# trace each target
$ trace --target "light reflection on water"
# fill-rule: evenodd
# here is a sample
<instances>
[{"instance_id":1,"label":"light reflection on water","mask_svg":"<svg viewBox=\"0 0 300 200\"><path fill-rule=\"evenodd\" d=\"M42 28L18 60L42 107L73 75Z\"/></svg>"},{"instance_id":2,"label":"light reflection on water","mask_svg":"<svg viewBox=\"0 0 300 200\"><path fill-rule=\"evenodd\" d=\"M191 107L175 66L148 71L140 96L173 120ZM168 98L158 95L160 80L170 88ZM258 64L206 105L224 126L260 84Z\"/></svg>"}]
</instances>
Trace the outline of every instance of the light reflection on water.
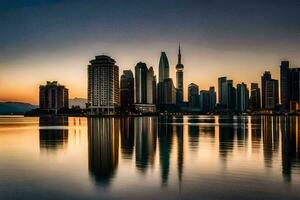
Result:
<instances>
[{"instance_id":1,"label":"light reflection on water","mask_svg":"<svg viewBox=\"0 0 300 200\"><path fill-rule=\"evenodd\" d=\"M142 198L180 198L197 199L201 197L207 199L230 199L234 198L251 199L292 199L300 197L300 172L299 117L257 116L250 117L210 116L186 116L184 117L161 117L111 118L75 118L71 117L39 118L0 118L0 199L57 199Z\"/></svg>"}]
</instances>

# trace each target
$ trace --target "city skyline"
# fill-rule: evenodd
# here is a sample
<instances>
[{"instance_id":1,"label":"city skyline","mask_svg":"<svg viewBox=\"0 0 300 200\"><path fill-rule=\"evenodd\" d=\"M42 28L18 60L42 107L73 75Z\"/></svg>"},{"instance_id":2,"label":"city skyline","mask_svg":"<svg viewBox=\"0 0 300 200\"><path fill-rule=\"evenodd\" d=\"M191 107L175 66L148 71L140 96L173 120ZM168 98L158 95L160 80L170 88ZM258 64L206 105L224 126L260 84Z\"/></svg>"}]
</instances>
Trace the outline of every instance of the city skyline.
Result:
<instances>
[{"instance_id":1,"label":"city skyline","mask_svg":"<svg viewBox=\"0 0 300 200\"><path fill-rule=\"evenodd\" d=\"M182 52L182 62L185 66L184 74L184 92L189 83L194 82L202 89L213 85L217 88L217 78L223 76L230 77L235 83L244 82L249 86L251 82L260 83L260 76L265 71L270 71L275 79L279 79L278 63L282 60L289 60L292 66L300 66L299 56L299 26L297 15L299 3L293 0L288 2L275 1L254 1L248 2L224 1L215 1L211 2L203 1L160 1L142 2L133 0L125 4L116 0L107 2L91 1L87 4L83 1L66 1L46 0L42 2L34 1L21 1L17 3L10 1L1 1L0 6L0 16L6 23L1 24L3 28L0 32L1 39L0 62L0 86L0 97L0 101L23 101L38 104L38 86L48 80L56 80L70 89L70 97L87 97L87 88L86 65L94 56L104 54L113 57L122 71L126 69L133 70L136 63L141 61L152 67L157 75L160 51L165 51L168 57L170 66L170 77L176 81L176 71L178 44L181 40ZM183 99L187 100L187 95L185 91ZM106 9L99 12L102 7Z\"/></svg>"},{"instance_id":2,"label":"city skyline","mask_svg":"<svg viewBox=\"0 0 300 200\"><path fill-rule=\"evenodd\" d=\"M9 93L0 93L0 101L21 101L36 104L39 102L38 89L41 84L47 80L57 81L67 86L70 90L70 98L87 98L87 93L86 89L88 84L84 82L87 82L86 73L86 66L83 67L84 73L85 74L81 74L83 81L78 82L78 80L73 82L68 85L63 83L70 82L65 78L56 78L52 79L48 78L41 80L33 85L27 85L28 90L32 90L33 94L28 94L27 91L22 91L27 94L19 94L13 93L11 97ZM258 76L253 79L251 78L237 78L239 74L233 74L225 73L221 74L221 72L216 73L220 75L211 76L203 73L204 80L195 79L193 80L186 78L185 77L189 70L187 65L185 68L184 79L185 79L183 88L184 92L184 101L188 101L188 96L187 92L189 83L196 83L199 87L199 91L203 89L207 89L208 87L213 86L218 90L218 78L225 76L233 80L233 84L235 85L239 83L244 82L248 85L252 83L258 83L261 88L261 83L260 76L266 71L270 71L273 77L278 80L280 79L280 61L275 66L269 67L261 68L261 73L256 75ZM166 54L168 56L170 64L170 77L176 82L176 65L174 60L178 59L169 58L167 51ZM134 68L136 64L132 67L127 68L122 65L116 60L116 64L119 65L120 71L126 70L130 70L134 71ZM153 67L154 73L158 74L159 58L158 56L158 64L153 66L146 63L149 67ZM1 88L0 90L8 90L12 88ZM210 80L213 79L212 82L205 82L205 80ZM76 84L81 85L80 87L76 86ZM184 58L184 62L188 62ZM26 97L26 95L30 95L30 97ZM178 50L178 43L177 45L177 52ZM119 80L121 76L119 73ZM104 55L103 53L98 55ZM183 57L186 57L184 53ZM290 62L291 64L296 62ZM25 85L19 85L21 87ZM13 91L7 91L10 92L15 92ZM290 64L294 66L296 65ZM70 76L73 74L69 74ZM158 76L157 79L158 82Z\"/></svg>"}]
</instances>

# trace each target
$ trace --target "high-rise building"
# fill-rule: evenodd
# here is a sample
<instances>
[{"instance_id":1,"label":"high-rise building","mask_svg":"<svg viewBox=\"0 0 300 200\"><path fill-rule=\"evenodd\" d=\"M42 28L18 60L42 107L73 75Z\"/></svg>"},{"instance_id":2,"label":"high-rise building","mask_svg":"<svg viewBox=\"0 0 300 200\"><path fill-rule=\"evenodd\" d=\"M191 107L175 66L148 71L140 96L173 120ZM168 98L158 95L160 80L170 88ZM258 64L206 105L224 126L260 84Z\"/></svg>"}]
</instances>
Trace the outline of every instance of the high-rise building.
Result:
<instances>
[{"instance_id":1,"label":"high-rise building","mask_svg":"<svg viewBox=\"0 0 300 200\"><path fill-rule=\"evenodd\" d=\"M88 107L89 113L93 115L98 114L113 114L116 108L120 106L119 93L119 66L115 65L116 61L110 57L105 55L95 56L95 59L91 60L88 66Z\"/></svg>"},{"instance_id":2,"label":"high-rise building","mask_svg":"<svg viewBox=\"0 0 300 200\"><path fill-rule=\"evenodd\" d=\"M214 87L210 87L209 90L209 110L210 112L214 111L216 104L216 94L215 89Z\"/></svg>"},{"instance_id":3,"label":"high-rise building","mask_svg":"<svg viewBox=\"0 0 300 200\"><path fill-rule=\"evenodd\" d=\"M265 71L262 77L261 78L262 95L262 108L265 109L266 107L265 102L266 104L266 81L273 79L271 77L271 73L269 71Z\"/></svg>"},{"instance_id":4,"label":"high-rise building","mask_svg":"<svg viewBox=\"0 0 300 200\"><path fill-rule=\"evenodd\" d=\"M200 108L201 112L205 112L205 113L210 111L210 92L207 90L201 90L200 93L200 101L199 99L200 103L199 101L200 105Z\"/></svg>"},{"instance_id":5,"label":"high-rise building","mask_svg":"<svg viewBox=\"0 0 300 200\"><path fill-rule=\"evenodd\" d=\"M177 104L181 104L183 101L183 97L184 93L183 88L183 76L184 66L181 62L181 50L180 45L179 43L178 56L178 62L176 66L176 76L177 86L176 84L177 89L176 98L176 102Z\"/></svg>"},{"instance_id":6,"label":"high-rise building","mask_svg":"<svg viewBox=\"0 0 300 200\"><path fill-rule=\"evenodd\" d=\"M149 68L149 71L146 64L142 62L139 62L135 67L135 105L136 109L140 111L141 112L154 112L155 110L155 104L154 106L156 95L156 77L154 76L154 72L152 67Z\"/></svg>"},{"instance_id":7,"label":"high-rise building","mask_svg":"<svg viewBox=\"0 0 300 200\"><path fill-rule=\"evenodd\" d=\"M176 89L173 82L171 78L169 78L169 64L168 59L165 52L162 52L161 55L159 63L159 82L157 86L158 91L157 92L157 102L159 105L170 104L176 104Z\"/></svg>"},{"instance_id":8,"label":"high-rise building","mask_svg":"<svg viewBox=\"0 0 300 200\"><path fill-rule=\"evenodd\" d=\"M272 79L271 74L269 71L266 71L261 78L262 82L262 107L263 109L272 110L276 109L279 103L278 84L278 80Z\"/></svg>"},{"instance_id":9,"label":"high-rise building","mask_svg":"<svg viewBox=\"0 0 300 200\"><path fill-rule=\"evenodd\" d=\"M283 61L281 62L280 71L280 87L282 110L283 111L285 112L290 111L291 106L295 104L299 104L300 100L300 68L289 68L289 61Z\"/></svg>"},{"instance_id":10,"label":"high-rise building","mask_svg":"<svg viewBox=\"0 0 300 200\"><path fill-rule=\"evenodd\" d=\"M167 56L165 52L161 52L161 54L159 64L159 82L163 82L165 79L169 78L169 64Z\"/></svg>"},{"instance_id":11,"label":"high-rise building","mask_svg":"<svg viewBox=\"0 0 300 200\"><path fill-rule=\"evenodd\" d=\"M218 103L222 105L222 104L226 103L222 100L223 88L222 90L223 82L224 84L227 80L227 77L221 77L219 78L218 79Z\"/></svg>"},{"instance_id":12,"label":"high-rise building","mask_svg":"<svg viewBox=\"0 0 300 200\"><path fill-rule=\"evenodd\" d=\"M130 70L124 70L120 80L120 93L121 107L125 108L129 108L134 102L134 81L133 72Z\"/></svg>"},{"instance_id":13,"label":"high-rise building","mask_svg":"<svg viewBox=\"0 0 300 200\"><path fill-rule=\"evenodd\" d=\"M163 104L176 104L176 89L174 85L173 80L171 78L165 79L163 83L163 92L164 90L163 99Z\"/></svg>"},{"instance_id":14,"label":"high-rise building","mask_svg":"<svg viewBox=\"0 0 300 200\"><path fill-rule=\"evenodd\" d=\"M261 104L260 91L260 87L259 89L258 83L251 83L251 93L250 102L250 106L252 110L257 110L261 108Z\"/></svg>"},{"instance_id":15,"label":"high-rise building","mask_svg":"<svg viewBox=\"0 0 300 200\"><path fill-rule=\"evenodd\" d=\"M218 79L218 84L219 102L220 108L224 109L233 110L236 108L236 90L233 86L233 81L231 80L227 80L227 78L226 77L222 77Z\"/></svg>"},{"instance_id":16,"label":"high-rise building","mask_svg":"<svg viewBox=\"0 0 300 200\"><path fill-rule=\"evenodd\" d=\"M188 96L189 106L195 108L195 107L199 107L199 86L193 83L192 83L188 85Z\"/></svg>"},{"instance_id":17,"label":"high-rise building","mask_svg":"<svg viewBox=\"0 0 300 200\"><path fill-rule=\"evenodd\" d=\"M248 108L249 92L249 91L246 84L244 83L240 83L242 84L237 84L237 93L236 95L237 99L236 97L237 111L240 112L245 112Z\"/></svg>"},{"instance_id":18,"label":"high-rise building","mask_svg":"<svg viewBox=\"0 0 300 200\"><path fill-rule=\"evenodd\" d=\"M69 106L68 101L69 101L68 90L65 86L61 85L59 85L57 81L47 81L47 85L41 85L39 88L39 106L40 110L44 110L51 111L57 113L57 111L61 110L62 109L68 109Z\"/></svg>"},{"instance_id":19,"label":"high-rise building","mask_svg":"<svg viewBox=\"0 0 300 200\"><path fill-rule=\"evenodd\" d=\"M289 87L289 72L290 74L289 65L289 61L282 61L280 67L280 85L281 101L282 111L288 111L289 109L290 94Z\"/></svg>"},{"instance_id":20,"label":"high-rise building","mask_svg":"<svg viewBox=\"0 0 300 200\"><path fill-rule=\"evenodd\" d=\"M147 104L147 85L148 73L148 69L145 63L141 62L140 62L136 64L135 69L135 103L138 104Z\"/></svg>"}]
</instances>

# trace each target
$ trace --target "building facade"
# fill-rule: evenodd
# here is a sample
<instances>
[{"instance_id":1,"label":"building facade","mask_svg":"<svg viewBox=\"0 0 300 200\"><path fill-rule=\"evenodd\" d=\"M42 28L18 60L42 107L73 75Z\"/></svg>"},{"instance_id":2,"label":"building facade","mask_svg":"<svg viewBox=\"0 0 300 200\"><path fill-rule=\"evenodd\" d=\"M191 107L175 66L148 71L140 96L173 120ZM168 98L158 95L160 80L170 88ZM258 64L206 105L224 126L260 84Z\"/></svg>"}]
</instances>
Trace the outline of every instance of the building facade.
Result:
<instances>
[{"instance_id":1,"label":"building facade","mask_svg":"<svg viewBox=\"0 0 300 200\"><path fill-rule=\"evenodd\" d=\"M209 111L212 112L215 110L216 102L216 96L215 87L211 86L209 89L209 99L210 97L209 104Z\"/></svg>"},{"instance_id":2,"label":"building facade","mask_svg":"<svg viewBox=\"0 0 300 200\"><path fill-rule=\"evenodd\" d=\"M194 83L192 83L188 85L188 97L189 107L196 108L197 108L201 105L199 105L200 101L199 92L199 86Z\"/></svg>"},{"instance_id":3,"label":"building facade","mask_svg":"<svg viewBox=\"0 0 300 200\"><path fill-rule=\"evenodd\" d=\"M291 108L300 103L300 68L290 68L289 61L282 61L280 67L280 89L281 105L281 109L283 112L287 112L291 111Z\"/></svg>"},{"instance_id":4,"label":"building facade","mask_svg":"<svg viewBox=\"0 0 300 200\"><path fill-rule=\"evenodd\" d=\"M225 104L224 100L226 99L222 100L223 88L222 89L223 83L225 83L227 81L227 77L222 77L218 78L218 102L220 105Z\"/></svg>"},{"instance_id":5,"label":"building facade","mask_svg":"<svg viewBox=\"0 0 300 200\"><path fill-rule=\"evenodd\" d=\"M66 86L60 85L59 85L57 81L52 81L54 82L47 81L46 85L41 85L39 88L39 106L40 110L48 111L57 113L59 110L64 109L68 109L69 107L69 98L68 89L64 87Z\"/></svg>"},{"instance_id":6,"label":"building facade","mask_svg":"<svg viewBox=\"0 0 300 200\"><path fill-rule=\"evenodd\" d=\"M95 59L91 60L88 66L88 104L87 108L90 114L94 115L103 114L114 114L116 108L120 107L119 90L119 68L116 64L115 60L108 56L105 55L95 56Z\"/></svg>"},{"instance_id":7,"label":"building facade","mask_svg":"<svg viewBox=\"0 0 300 200\"><path fill-rule=\"evenodd\" d=\"M258 85L258 83L251 83L251 91L250 104L250 108L253 110L257 110L261 108L261 102L260 93L260 89Z\"/></svg>"},{"instance_id":8,"label":"building facade","mask_svg":"<svg viewBox=\"0 0 300 200\"><path fill-rule=\"evenodd\" d=\"M156 110L155 104L156 100L156 76L154 75L154 71L152 67L148 69L146 64L142 62L139 62L135 67L135 107L137 111L144 113L151 112L155 112Z\"/></svg>"},{"instance_id":9,"label":"building facade","mask_svg":"<svg viewBox=\"0 0 300 200\"><path fill-rule=\"evenodd\" d=\"M130 70L124 70L122 76L121 74L120 83L120 99L121 107L127 109L132 105L134 104L134 79L133 72Z\"/></svg>"},{"instance_id":10,"label":"building facade","mask_svg":"<svg viewBox=\"0 0 300 200\"><path fill-rule=\"evenodd\" d=\"M278 80L272 79L271 74L269 71L266 71L261 78L262 92L262 108L266 110L276 110L279 104L278 82Z\"/></svg>"},{"instance_id":11,"label":"building facade","mask_svg":"<svg viewBox=\"0 0 300 200\"><path fill-rule=\"evenodd\" d=\"M165 79L169 78L169 62L167 56L165 52L161 52L161 54L159 64L159 82L163 82Z\"/></svg>"},{"instance_id":12,"label":"building facade","mask_svg":"<svg viewBox=\"0 0 300 200\"><path fill-rule=\"evenodd\" d=\"M243 112L247 111L248 107L249 93L249 91L246 84L244 83L240 83L242 84L237 84L237 96L236 94L237 111L239 112Z\"/></svg>"}]
</instances>

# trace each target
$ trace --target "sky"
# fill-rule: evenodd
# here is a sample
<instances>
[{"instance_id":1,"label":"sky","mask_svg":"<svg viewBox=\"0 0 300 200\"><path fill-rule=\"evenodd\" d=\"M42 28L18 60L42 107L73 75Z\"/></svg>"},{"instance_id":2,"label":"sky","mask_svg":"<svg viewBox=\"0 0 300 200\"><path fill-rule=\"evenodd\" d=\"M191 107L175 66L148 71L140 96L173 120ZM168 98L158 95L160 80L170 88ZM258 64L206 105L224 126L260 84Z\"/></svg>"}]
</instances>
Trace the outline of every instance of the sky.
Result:
<instances>
[{"instance_id":1,"label":"sky","mask_svg":"<svg viewBox=\"0 0 300 200\"><path fill-rule=\"evenodd\" d=\"M182 48L182 61L185 66L184 76L185 98L187 91L187 85L192 82L198 84L201 90L206 89L210 86L217 86L217 77L224 76L234 80L235 84L242 82L249 84L254 81L260 83L260 77L265 70L271 71L273 78L279 79L279 66L281 60L290 60L292 67L300 67L300 0L294 0L226 0L154 0L148 1L132 0L0 0L0 101L20 101L38 104L38 88L48 80L56 80L67 87L71 98L78 97L87 98L87 64L97 55L106 54L115 59L120 69L120 76L124 69L132 69L140 61L146 62L149 67L153 66L157 76L160 51L166 51L171 69L170 74L175 83L175 66L177 62L177 53L179 40Z\"/></svg>"}]
</instances>

